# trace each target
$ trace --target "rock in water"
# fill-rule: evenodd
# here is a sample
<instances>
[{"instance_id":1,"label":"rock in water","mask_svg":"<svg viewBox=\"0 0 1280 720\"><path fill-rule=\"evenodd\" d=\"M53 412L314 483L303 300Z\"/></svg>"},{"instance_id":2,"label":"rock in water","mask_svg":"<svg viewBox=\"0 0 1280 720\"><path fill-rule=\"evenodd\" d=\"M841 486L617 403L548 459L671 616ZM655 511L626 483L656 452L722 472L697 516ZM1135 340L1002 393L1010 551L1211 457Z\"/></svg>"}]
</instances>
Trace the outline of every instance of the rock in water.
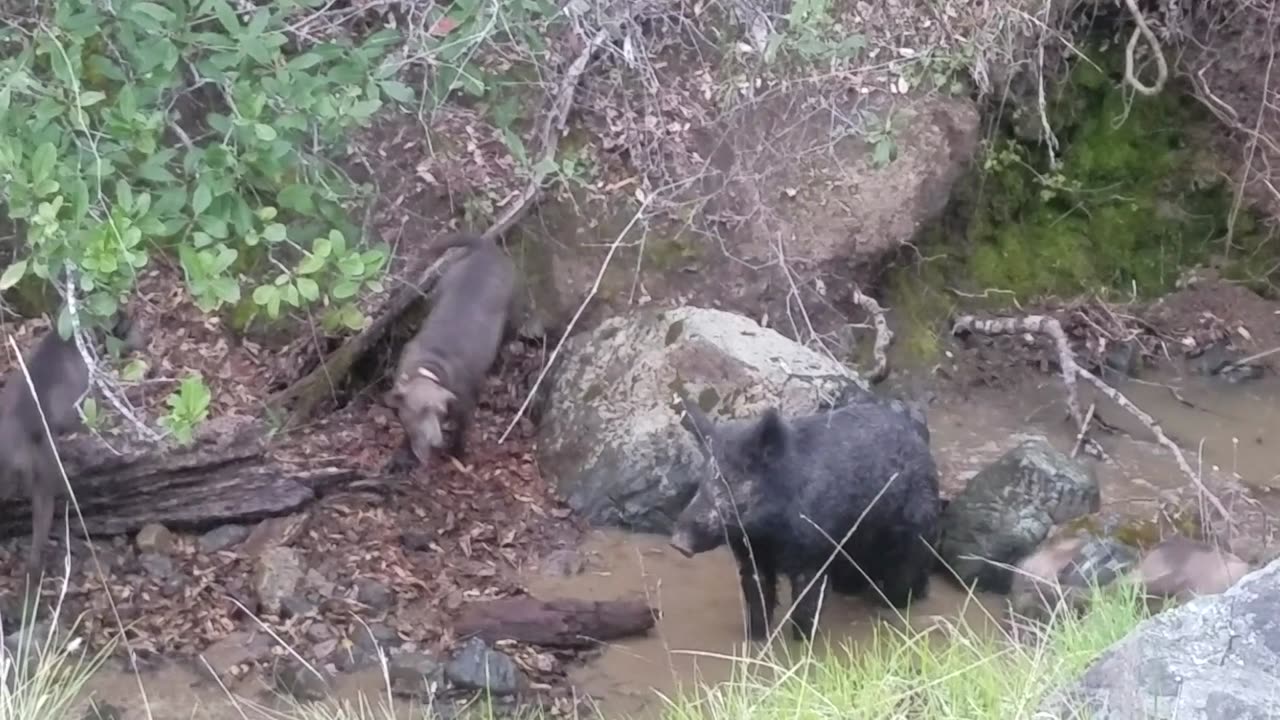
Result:
<instances>
[{"instance_id":1,"label":"rock in water","mask_svg":"<svg viewBox=\"0 0 1280 720\"><path fill-rule=\"evenodd\" d=\"M315 702L325 699L329 694L329 681L318 668L308 667L295 659L290 659L278 660L273 669L273 678L276 689L291 696L304 703Z\"/></svg>"},{"instance_id":2,"label":"rock in water","mask_svg":"<svg viewBox=\"0 0 1280 720\"><path fill-rule=\"evenodd\" d=\"M1081 678L1047 697L1039 717L1071 718L1083 716L1099 720L1197 720L1274 718L1280 705L1280 559L1248 575L1223 594L1202 597L1148 619L1092 663Z\"/></svg>"},{"instance_id":3,"label":"rock in water","mask_svg":"<svg viewBox=\"0 0 1280 720\"><path fill-rule=\"evenodd\" d=\"M939 554L966 586L976 582L979 589L1004 593L1009 591L1012 575L1007 567L1032 553L1047 536L1054 526L1100 509L1101 499L1097 482L1092 472L1056 450L1042 437L1029 437L971 479L963 491L947 505L941 516Z\"/></svg>"},{"instance_id":4,"label":"rock in water","mask_svg":"<svg viewBox=\"0 0 1280 720\"><path fill-rule=\"evenodd\" d=\"M740 315L718 310L685 307L666 311L646 310L605 321L592 333L573 338L552 384L552 405L544 412L537 449L540 467L552 477L570 506L592 523L665 534L671 531L676 517L693 495L706 465L691 436L681 428L678 406L673 408L673 391L679 385L707 411L722 416L751 417L772 405L788 416L811 414L822 404L842 395L870 394L862 380L842 365Z\"/></svg>"},{"instance_id":5,"label":"rock in water","mask_svg":"<svg viewBox=\"0 0 1280 720\"><path fill-rule=\"evenodd\" d=\"M523 679L520 671L512 659L503 653L492 650L483 640L472 638L459 649L454 657L445 667L444 672L445 676L454 686L465 689L486 691L494 695L508 695L517 692L521 687Z\"/></svg>"},{"instance_id":6,"label":"rock in water","mask_svg":"<svg viewBox=\"0 0 1280 720\"><path fill-rule=\"evenodd\" d=\"M392 693L398 696L415 697L426 695L432 690L432 686L439 684L440 667L433 657L420 653L402 653L393 657L388 663L387 673Z\"/></svg>"},{"instance_id":7,"label":"rock in water","mask_svg":"<svg viewBox=\"0 0 1280 720\"><path fill-rule=\"evenodd\" d=\"M294 594L304 575L301 562L296 551L291 548L275 547L267 550L256 560L253 585L260 606L264 612L275 615L279 615L284 600Z\"/></svg>"}]
</instances>

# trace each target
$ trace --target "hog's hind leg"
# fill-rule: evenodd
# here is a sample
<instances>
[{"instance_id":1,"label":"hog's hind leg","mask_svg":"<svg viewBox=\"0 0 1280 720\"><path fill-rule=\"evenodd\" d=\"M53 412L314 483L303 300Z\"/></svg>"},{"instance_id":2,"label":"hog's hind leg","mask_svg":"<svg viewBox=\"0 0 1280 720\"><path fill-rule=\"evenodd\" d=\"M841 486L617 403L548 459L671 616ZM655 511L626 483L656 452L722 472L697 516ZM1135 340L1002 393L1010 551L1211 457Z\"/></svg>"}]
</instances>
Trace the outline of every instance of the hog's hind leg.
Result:
<instances>
[{"instance_id":1,"label":"hog's hind leg","mask_svg":"<svg viewBox=\"0 0 1280 720\"><path fill-rule=\"evenodd\" d=\"M885 573L883 584L884 600L897 609L904 609L913 601L918 601L928 596L929 572L935 561L932 551L926 542L916 533L902 532L893 534L884 563Z\"/></svg>"},{"instance_id":2,"label":"hog's hind leg","mask_svg":"<svg viewBox=\"0 0 1280 720\"><path fill-rule=\"evenodd\" d=\"M791 616L793 638L798 641L810 641L815 631L820 612L820 601L826 593L831 592L829 577L827 571L817 572L817 568L792 571L789 575L793 605Z\"/></svg>"}]
</instances>

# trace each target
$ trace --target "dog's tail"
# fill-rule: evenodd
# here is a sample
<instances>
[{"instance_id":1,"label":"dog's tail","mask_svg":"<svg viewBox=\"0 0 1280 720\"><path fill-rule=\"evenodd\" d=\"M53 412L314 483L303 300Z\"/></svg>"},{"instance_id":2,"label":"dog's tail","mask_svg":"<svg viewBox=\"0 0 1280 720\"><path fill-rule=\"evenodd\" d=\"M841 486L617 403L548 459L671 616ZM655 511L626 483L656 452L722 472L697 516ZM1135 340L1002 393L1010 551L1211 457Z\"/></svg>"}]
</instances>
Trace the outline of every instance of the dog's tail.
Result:
<instances>
[{"instance_id":1,"label":"dog's tail","mask_svg":"<svg viewBox=\"0 0 1280 720\"><path fill-rule=\"evenodd\" d=\"M435 250L440 253L445 252L453 248L466 248L470 250L477 249L491 243L479 234L467 232L457 232L447 235L435 244Z\"/></svg>"}]
</instances>

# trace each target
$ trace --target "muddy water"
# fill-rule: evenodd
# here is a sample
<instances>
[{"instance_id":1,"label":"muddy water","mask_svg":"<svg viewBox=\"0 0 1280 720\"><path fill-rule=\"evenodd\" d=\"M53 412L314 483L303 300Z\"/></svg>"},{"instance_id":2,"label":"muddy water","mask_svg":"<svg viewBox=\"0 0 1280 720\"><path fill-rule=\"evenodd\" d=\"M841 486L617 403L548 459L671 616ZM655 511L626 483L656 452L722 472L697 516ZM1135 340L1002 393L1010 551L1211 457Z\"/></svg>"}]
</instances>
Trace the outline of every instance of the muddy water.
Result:
<instances>
[{"instance_id":1,"label":"muddy water","mask_svg":"<svg viewBox=\"0 0 1280 720\"><path fill-rule=\"evenodd\" d=\"M663 615L648 637L625 641L607 648L598 660L570 672L575 684L595 697L603 718L659 718L664 705L661 695L670 697L693 682L716 683L730 679L733 656L759 654L763 647L744 644L745 618L736 566L727 547L689 559L669 548L666 537L600 529L590 534L581 548L589 563L585 573L562 579L531 574L527 581L532 594L603 600L627 596L645 596ZM979 602L965 602L966 595L940 578L934 578L929 597L901 616L859 598L836 596L826 599L819 626L832 648L869 639L877 622L922 629L936 622L936 616L965 620L976 629L986 628L999 609L995 597L982 597ZM786 632L773 647L778 657L797 656L805 651ZM776 622L782 618L789 595L786 582L782 580Z\"/></svg>"},{"instance_id":2,"label":"muddy water","mask_svg":"<svg viewBox=\"0 0 1280 720\"><path fill-rule=\"evenodd\" d=\"M582 548L588 559L587 571L575 577L553 578L531 569L525 575L530 591L539 596L603 599L643 595L664 614L651 636L612 644L595 661L571 670L571 678L580 690L594 697L604 718L658 718L663 700L695 681L716 682L730 678L730 656L761 649L743 645L744 618L735 565L726 548L687 560L667 547L666 538L601 531L590 534ZM1280 379L1233 385L1202 378L1151 374L1119 385L1123 392L1150 414L1185 448L1193 467L1202 448L1205 477L1235 475L1254 488L1280 488ZM1070 451L1076 432L1065 419L1061 380L1043 376L1014 390L979 390L940 398L929 410L933 449L947 493L954 493L974 474L1017 442L1016 433L1041 432L1059 449ZM1186 491L1188 484L1166 451L1149 442L1149 434L1120 409L1082 389L1084 407L1096 400L1100 418L1132 434L1096 434L1111 460L1093 465L1103 491L1104 510L1150 520L1160 498ZM232 703L225 691L190 669L172 667L142 675L153 717L233 720L267 716ZM906 622L918 629L941 619L962 619L975 628L990 630L1002 599L986 595L973 602L940 577L935 577L929 598L913 607ZM834 596L826 601L819 628L830 641L858 643L868 638L878 620L902 626L903 620L860 599ZM135 675L106 669L91 683L98 698L128 709L127 718L143 718ZM1274 555L1269 522L1280 514L1280 492L1260 493L1260 504L1242 555L1253 562ZM354 703L362 695L376 707L386 696L380 671L338 677L335 687L338 697ZM260 681L245 681L230 688L236 696L279 707L262 695ZM397 717L420 718L422 713L397 702ZM781 647L799 651L784 634ZM788 599L784 581L779 604Z\"/></svg>"},{"instance_id":3,"label":"muddy water","mask_svg":"<svg viewBox=\"0 0 1280 720\"><path fill-rule=\"evenodd\" d=\"M665 538L597 530L581 548L588 556L588 571L576 577L554 578L529 573L528 585L535 595L607 599L644 594L664 615L650 637L619 642L607 648L597 661L572 671L573 682L596 698L603 717L660 718L663 699L696 681L717 682L730 678L732 656L743 651L744 614L734 562L726 548L687 560L667 547ZM1188 461L1198 468L1197 448L1201 449L1206 479L1233 473L1253 488L1280 487L1280 380L1232 385L1209 379L1165 374L1123 383L1121 390L1151 415L1187 450ZM939 400L930 410L932 445L947 493L954 493L974 474L1018 442L1016 433L1044 433L1057 448L1069 453L1076 433L1066 420L1061 380L1047 376L1016 390L980 390ZM1149 432L1107 399L1083 392L1084 407L1097 401L1097 416L1129 434L1097 434L1111 461L1092 465L1102 488L1104 512L1151 521L1160 502L1186 492L1189 484L1169 454L1152 442ZM991 629L990 617L998 615L1001 598L984 595L974 602L941 577L935 577L929 598L913 607L908 621L914 628L931 623L938 617L964 620L974 627ZM859 599L836 596L827 600L820 623L824 635L834 642L866 640L879 620L902 624L898 618ZM1268 519L1276 516L1280 504L1263 494L1262 523L1252 525L1255 536L1241 546L1263 553L1272 553Z\"/></svg>"}]
</instances>

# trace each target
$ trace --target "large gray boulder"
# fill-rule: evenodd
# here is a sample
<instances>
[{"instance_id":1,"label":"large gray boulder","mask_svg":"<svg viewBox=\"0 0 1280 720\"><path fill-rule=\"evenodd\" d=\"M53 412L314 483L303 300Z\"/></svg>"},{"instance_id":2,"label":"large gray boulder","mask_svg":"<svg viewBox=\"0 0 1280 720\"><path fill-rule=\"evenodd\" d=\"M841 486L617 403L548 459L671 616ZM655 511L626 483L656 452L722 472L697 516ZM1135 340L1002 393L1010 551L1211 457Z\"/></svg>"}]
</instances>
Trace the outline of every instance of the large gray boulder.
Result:
<instances>
[{"instance_id":1,"label":"large gray boulder","mask_svg":"<svg viewBox=\"0 0 1280 720\"><path fill-rule=\"evenodd\" d=\"M693 494L706 462L681 424L673 392L682 387L706 412L723 417L749 417L775 405L785 414L811 413L822 403L867 391L862 380L846 367L744 317L723 311L688 307L664 311L648 310L606 321L593 332L571 339L550 391L551 403L543 415L538 443L539 467L553 479L571 507L592 523L658 533L669 533L676 517Z\"/></svg>"},{"instance_id":2,"label":"large gray boulder","mask_svg":"<svg viewBox=\"0 0 1280 720\"><path fill-rule=\"evenodd\" d=\"M976 582L980 589L997 592L1009 592L1012 574L1008 567L1034 552L1055 526L1100 509L1101 499L1097 480L1091 471L1055 449L1042 437L1030 435L991 465L979 472L947 506L940 519L939 555L966 585Z\"/></svg>"},{"instance_id":3,"label":"large gray boulder","mask_svg":"<svg viewBox=\"0 0 1280 720\"><path fill-rule=\"evenodd\" d=\"M1222 594L1201 597L1149 619L1096 660L1078 680L1047 698L1038 717L1069 718L1081 717L1099 720L1165 720L1257 720L1280 717L1280 559L1250 574Z\"/></svg>"}]
</instances>

